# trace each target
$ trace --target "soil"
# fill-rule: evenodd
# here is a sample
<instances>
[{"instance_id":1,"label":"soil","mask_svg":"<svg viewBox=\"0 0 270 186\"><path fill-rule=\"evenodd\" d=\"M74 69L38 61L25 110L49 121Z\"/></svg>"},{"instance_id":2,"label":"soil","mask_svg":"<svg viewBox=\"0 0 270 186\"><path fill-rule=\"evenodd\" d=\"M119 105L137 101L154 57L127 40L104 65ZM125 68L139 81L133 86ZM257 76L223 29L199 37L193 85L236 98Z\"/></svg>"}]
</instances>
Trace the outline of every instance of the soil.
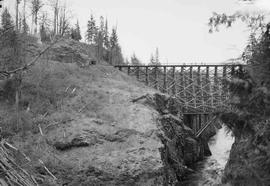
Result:
<instances>
[{"instance_id":1,"label":"soil","mask_svg":"<svg viewBox=\"0 0 270 186\"><path fill-rule=\"evenodd\" d=\"M26 103L27 107L21 107L18 115L14 110L14 105L6 102L1 102L0 114L7 140L31 158L31 163L23 166L33 173L40 185L94 185L137 185L144 186L169 185L180 181L184 175L192 171L188 166L199 160L205 155L206 150L205 144L200 140L196 139L191 129L183 123L180 111L176 111L173 107L177 102L168 96L149 88L104 62L93 65L83 60L87 55L93 60L89 53L83 53L84 50L76 50L68 42L62 45L57 45L57 51L73 50L76 55L81 57L79 64L60 60L55 56L47 56L23 75L21 103ZM40 159L57 179L56 180L44 169L44 165L40 163ZM136 102L132 100L146 95L145 99Z\"/></svg>"}]
</instances>

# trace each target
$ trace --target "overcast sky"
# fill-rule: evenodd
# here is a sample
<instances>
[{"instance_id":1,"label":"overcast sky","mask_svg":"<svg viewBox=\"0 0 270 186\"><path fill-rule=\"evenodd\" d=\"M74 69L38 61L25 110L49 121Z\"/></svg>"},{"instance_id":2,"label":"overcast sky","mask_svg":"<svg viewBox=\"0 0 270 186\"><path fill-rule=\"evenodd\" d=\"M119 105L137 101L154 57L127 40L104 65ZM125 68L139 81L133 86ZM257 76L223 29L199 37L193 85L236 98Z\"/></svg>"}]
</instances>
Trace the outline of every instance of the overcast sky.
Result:
<instances>
[{"instance_id":1,"label":"overcast sky","mask_svg":"<svg viewBox=\"0 0 270 186\"><path fill-rule=\"evenodd\" d=\"M102 15L108 18L110 26L117 24L119 38L124 56L129 58L134 52L141 61L148 63L151 53L155 53L155 48L158 47L162 63L176 64L187 63L220 63L231 58L236 58L240 56L247 41L248 31L246 27L240 23L229 29L222 29L217 33L209 34L207 23L209 18L213 12L224 13L232 13L237 10L242 10L246 5L240 4L235 0L67 0L67 4L72 10L74 19L78 19L82 29L82 34L85 34L86 25L91 13L92 12L97 19ZM257 7L270 7L269 0L258 0ZM8 6L14 7L14 0L4 0Z\"/></svg>"}]
</instances>

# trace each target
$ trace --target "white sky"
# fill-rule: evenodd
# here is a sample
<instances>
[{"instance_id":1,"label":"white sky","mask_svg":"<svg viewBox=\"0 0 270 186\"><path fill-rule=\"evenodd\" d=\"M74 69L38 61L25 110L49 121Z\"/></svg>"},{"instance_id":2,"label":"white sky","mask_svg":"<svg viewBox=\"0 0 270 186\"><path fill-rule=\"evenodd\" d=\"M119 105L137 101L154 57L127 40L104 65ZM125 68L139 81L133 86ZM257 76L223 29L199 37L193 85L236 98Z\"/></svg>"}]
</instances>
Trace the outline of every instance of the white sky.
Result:
<instances>
[{"instance_id":1,"label":"white sky","mask_svg":"<svg viewBox=\"0 0 270 186\"><path fill-rule=\"evenodd\" d=\"M148 63L150 58L151 53L155 53L155 48L158 47L162 63L176 64L187 63L219 63L231 58L235 58L240 56L246 43L248 32L244 25L240 23L235 25L229 29L222 29L217 33L209 34L207 23L209 18L214 11L220 13L232 13L236 10L241 10L245 5L237 3L237 0L67 0L67 5L71 8L75 21L78 17L82 31L83 36L86 28L87 21L90 17L91 11L97 19L102 15L108 18L110 26L117 25L119 38L123 53L126 58L135 52L138 58L143 62ZM270 0L258 0L255 6L270 10ZM4 0L8 6L14 7L14 0Z\"/></svg>"}]
</instances>

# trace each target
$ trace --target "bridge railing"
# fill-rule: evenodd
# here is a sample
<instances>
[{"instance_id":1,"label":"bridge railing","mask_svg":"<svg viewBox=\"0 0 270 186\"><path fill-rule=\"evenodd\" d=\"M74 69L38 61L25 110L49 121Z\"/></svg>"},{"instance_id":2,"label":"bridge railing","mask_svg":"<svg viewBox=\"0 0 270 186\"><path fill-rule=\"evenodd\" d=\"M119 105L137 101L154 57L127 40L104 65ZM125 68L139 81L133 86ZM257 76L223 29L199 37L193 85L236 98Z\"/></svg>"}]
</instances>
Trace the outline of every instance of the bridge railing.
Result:
<instances>
[{"instance_id":1,"label":"bridge railing","mask_svg":"<svg viewBox=\"0 0 270 186\"><path fill-rule=\"evenodd\" d=\"M225 84L224 81L232 78L238 68L242 68L242 65L157 65L159 66L153 65L146 66L142 65L135 66L123 65L119 65L115 67L131 76L135 77L139 81L144 83L148 86L152 87L162 92L167 93L177 98L182 104L184 113L210 113L220 108L223 108L228 106L227 102L230 97L228 89Z\"/></svg>"}]
</instances>

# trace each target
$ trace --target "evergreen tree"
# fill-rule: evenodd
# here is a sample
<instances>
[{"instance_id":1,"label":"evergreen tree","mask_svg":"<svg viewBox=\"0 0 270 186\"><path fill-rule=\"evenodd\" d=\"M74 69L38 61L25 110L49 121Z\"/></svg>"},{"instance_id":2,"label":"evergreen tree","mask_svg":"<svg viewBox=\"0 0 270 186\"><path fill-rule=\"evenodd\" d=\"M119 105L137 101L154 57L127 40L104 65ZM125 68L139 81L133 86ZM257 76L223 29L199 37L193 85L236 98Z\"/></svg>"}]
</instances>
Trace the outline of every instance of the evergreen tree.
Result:
<instances>
[{"instance_id":1,"label":"evergreen tree","mask_svg":"<svg viewBox=\"0 0 270 186\"><path fill-rule=\"evenodd\" d=\"M155 60L153 54L151 54L150 61L149 65L154 65L155 64Z\"/></svg>"},{"instance_id":2,"label":"evergreen tree","mask_svg":"<svg viewBox=\"0 0 270 186\"><path fill-rule=\"evenodd\" d=\"M156 48L155 55L155 56L152 54L151 53L150 61L149 65L161 65L159 58L159 52L158 48Z\"/></svg>"},{"instance_id":3,"label":"evergreen tree","mask_svg":"<svg viewBox=\"0 0 270 186\"><path fill-rule=\"evenodd\" d=\"M7 8L5 8L1 16L1 24L3 31L6 31L14 28L14 24L12 20L11 16Z\"/></svg>"},{"instance_id":4,"label":"evergreen tree","mask_svg":"<svg viewBox=\"0 0 270 186\"><path fill-rule=\"evenodd\" d=\"M103 53L104 49L103 51L104 47L103 49L104 41L104 30L105 32L104 23L104 19L102 15L100 18L99 30L98 28L97 33L95 39L96 51L98 60L102 59L103 57Z\"/></svg>"},{"instance_id":5,"label":"evergreen tree","mask_svg":"<svg viewBox=\"0 0 270 186\"><path fill-rule=\"evenodd\" d=\"M80 28L78 20L77 21L77 22L74 29L73 27L71 30L71 38L77 41L80 41L82 39L81 35Z\"/></svg>"},{"instance_id":6,"label":"evergreen tree","mask_svg":"<svg viewBox=\"0 0 270 186\"><path fill-rule=\"evenodd\" d=\"M117 65L124 64L124 61L122 53L121 48L118 44L116 47L112 48L111 53L111 57L112 55L111 60L111 64L113 65Z\"/></svg>"},{"instance_id":7,"label":"evergreen tree","mask_svg":"<svg viewBox=\"0 0 270 186\"><path fill-rule=\"evenodd\" d=\"M101 15L100 20L99 31L104 35L105 28L104 17L102 16Z\"/></svg>"},{"instance_id":8,"label":"evergreen tree","mask_svg":"<svg viewBox=\"0 0 270 186\"><path fill-rule=\"evenodd\" d=\"M88 20L87 28L86 37L86 41L91 44L95 43L94 42L97 31L96 24L95 20L92 14L91 13L91 17L89 21Z\"/></svg>"},{"instance_id":9,"label":"evergreen tree","mask_svg":"<svg viewBox=\"0 0 270 186\"><path fill-rule=\"evenodd\" d=\"M40 21L41 22L40 25L40 38L42 42L49 42L51 41L49 31L49 26L50 26L47 15L46 13L43 13Z\"/></svg>"},{"instance_id":10,"label":"evergreen tree","mask_svg":"<svg viewBox=\"0 0 270 186\"><path fill-rule=\"evenodd\" d=\"M155 56L155 63L156 65L160 65L159 55L159 51L157 47L156 49Z\"/></svg>"},{"instance_id":11,"label":"evergreen tree","mask_svg":"<svg viewBox=\"0 0 270 186\"><path fill-rule=\"evenodd\" d=\"M15 30L15 26L10 14L7 8L6 7L1 15L1 33L3 33L3 37L0 37L0 68L3 69L12 69L19 66L21 61L20 56L21 58L20 53L22 49L23 48L19 45L21 44L19 40L18 35Z\"/></svg>"},{"instance_id":12,"label":"evergreen tree","mask_svg":"<svg viewBox=\"0 0 270 186\"><path fill-rule=\"evenodd\" d=\"M110 44L111 48L113 48L117 46L118 44L118 38L116 28L113 28L112 31L110 39Z\"/></svg>"},{"instance_id":13,"label":"evergreen tree","mask_svg":"<svg viewBox=\"0 0 270 186\"><path fill-rule=\"evenodd\" d=\"M104 35L104 43L105 49L109 49L110 47L109 34L108 27L108 23L107 18L105 22Z\"/></svg>"},{"instance_id":14,"label":"evergreen tree","mask_svg":"<svg viewBox=\"0 0 270 186\"><path fill-rule=\"evenodd\" d=\"M131 61L130 59L131 65L141 65L142 64L140 60L139 60L135 54L135 52L131 57Z\"/></svg>"},{"instance_id":15,"label":"evergreen tree","mask_svg":"<svg viewBox=\"0 0 270 186\"><path fill-rule=\"evenodd\" d=\"M29 32L29 27L26 21L26 19L23 19L22 22L22 31L25 35L26 34Z\"/></svg>"},{"instance_id":16,"label":"evergreen tree","mask_svg":"<svg viewBox=\"0 0 270 186\"><path fill-rule=\"evenodd\" d=\"M77 19L76 28L77 35L77 39L79 42L82 38L80 28L79 22Z\"/></svg>"},{"instance_id":17,"label":"evergreen tree","mask_svg":"<svg viewBox=\"0 0 270 186\"><path fill-rule=\"evenodd\" d=\"M110 61L109 59L110 64L115 65L116 62L115 57L116 56L118 56L121 51L121 49L119 45L118 44L118 38L116 28L113 28L112 31L110 38ZM117 63L119 63L118 61Z\"/></svg>"},{"instance_id":18,"label":"evergreen tree","mask_svg":"<svg viewBox=\"0 0 270 186\"><path fill-rule=\"evenodd\" d=\"M50 41L50 38L48 33L47 32L44 24L41 24L40 27L40 37L42 42Z\"/></svg>"}]
</instances>

